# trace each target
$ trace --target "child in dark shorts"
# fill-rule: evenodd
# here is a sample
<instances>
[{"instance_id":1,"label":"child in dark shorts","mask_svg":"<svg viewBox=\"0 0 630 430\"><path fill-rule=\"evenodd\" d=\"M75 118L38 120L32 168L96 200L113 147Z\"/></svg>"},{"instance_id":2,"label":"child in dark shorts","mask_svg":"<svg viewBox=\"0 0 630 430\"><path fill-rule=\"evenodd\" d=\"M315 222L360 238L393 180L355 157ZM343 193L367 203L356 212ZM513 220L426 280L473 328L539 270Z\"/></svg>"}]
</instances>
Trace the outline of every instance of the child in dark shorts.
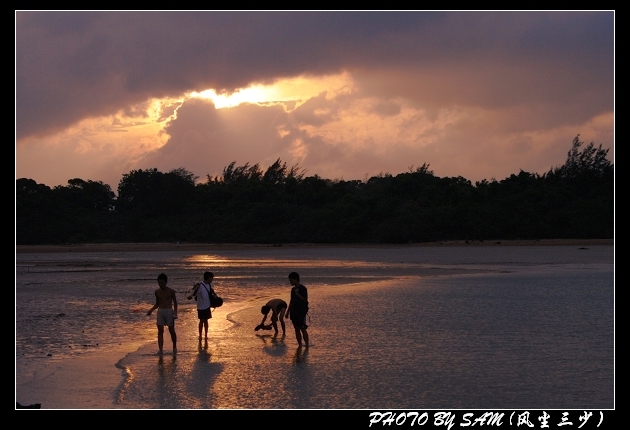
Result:
<instances>
[{"instance_id":1,"label":"child in dark shorts","mask_svg":"<svg viewBox=\"0 0 630 430\"><path fill-rule=\"evenodd\" d=\"M306 318L308 311L308 295L307 288L300 283L298 272L291 272L289 275L289 281L292 286L290 302L286 314L292 322L295 330L297 340L300 347L302 346L302 339L307 348L309 345L309 338L307 330Z\"/></svg>"}]
</instances>

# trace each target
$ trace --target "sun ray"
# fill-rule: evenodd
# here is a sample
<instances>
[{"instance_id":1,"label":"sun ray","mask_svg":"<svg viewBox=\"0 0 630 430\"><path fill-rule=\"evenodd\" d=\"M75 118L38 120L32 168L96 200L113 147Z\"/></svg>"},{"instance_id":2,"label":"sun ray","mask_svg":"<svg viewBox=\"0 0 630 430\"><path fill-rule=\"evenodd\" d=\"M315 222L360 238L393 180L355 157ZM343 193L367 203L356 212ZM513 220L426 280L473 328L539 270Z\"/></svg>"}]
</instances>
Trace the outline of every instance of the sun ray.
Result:
<instances>
[{"instance_id":1,"label":"sun ray","mask_svg":"<svg viewBox=\"0 0 630 430\"><path fill-rule=\"evenodd\" d=\"M244 103L259 104L283 104L287 110L292 110L309 99L321 93L326 91L326 98L331 99L340 94L348 94L354 86L352 76L347 71L339 74L323 76L301 76L278 80L271 84L254 84L248 87L239 89L231 93L218 93L213 89L191 92L187 97L208 99L212 100L217 109L234 107ZM289 102L291 102L291 109L288 108Z\"/></svg>"}]
</instances>

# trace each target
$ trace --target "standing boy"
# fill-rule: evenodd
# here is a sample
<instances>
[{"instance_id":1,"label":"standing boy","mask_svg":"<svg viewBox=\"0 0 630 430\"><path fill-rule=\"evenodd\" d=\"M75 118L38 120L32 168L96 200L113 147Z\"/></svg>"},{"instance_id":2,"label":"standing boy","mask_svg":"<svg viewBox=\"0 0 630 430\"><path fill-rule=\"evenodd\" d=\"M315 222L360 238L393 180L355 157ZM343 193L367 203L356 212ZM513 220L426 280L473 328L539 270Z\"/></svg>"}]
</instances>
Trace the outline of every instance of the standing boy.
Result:
<instances>
[{"instance_id":1,"label":"standing boy","mask_svg":"<svg viewBox=\"0 0 630 430\"><path fill-rule=\"evenodd\" d=\"M199 340L202 340L202 330L205 330L205 338L207 341L208 335L208 320L212 317L210 308L211 306L210 298L212 289L211 283L213 279L213 272L206 271L203 276L205 281L195 284L191 293L188 297L189 300L196 296L197 304L197 308L199 323L198 327L199 333Z\"/></svg>"},{"instance_id":2,"label":"standing boy","mask_svg":"<svg viewBox=\"0 0 630 430\"><path fill-rule=\"evenodd\" d=\"M169 331L173 345L173 354L177 353L176 341L177 341L174 324L174 320L177 319L177 308L178 306L175 291L167 286L167 276L162 272L157 278L159 289L155 290L156 301L155 305L146 313L150 316L154 309L158 309L157 316L158 340L159 354L163 354L163 344L164 326L168 326Z\"/></svg>"},{"instance_id":3,"label":"standing boy","mask_svg":"<svg viewBox=\"0 0 630 430\"><path fill-rule=\"evenodd\" d=\"M292 286L289 305L285 316L291 320L295 329L296 338L300 347L302 346L302 339L304 339L305 346L309 347L309 337L307 331L306 316L308 312L308 297L307 288L300 283L299 274L295 272L291 272L289 275L289 281Z\"/></svg>"}]
</instances>

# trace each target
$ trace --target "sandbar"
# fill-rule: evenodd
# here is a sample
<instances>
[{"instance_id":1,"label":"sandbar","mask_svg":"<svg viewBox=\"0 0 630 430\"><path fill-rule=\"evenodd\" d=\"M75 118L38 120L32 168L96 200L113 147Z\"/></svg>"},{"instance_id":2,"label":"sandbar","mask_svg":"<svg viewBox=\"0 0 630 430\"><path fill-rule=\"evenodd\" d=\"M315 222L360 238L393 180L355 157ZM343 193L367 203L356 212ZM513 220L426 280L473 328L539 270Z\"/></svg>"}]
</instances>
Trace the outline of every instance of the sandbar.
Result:
<instances>
[{"instance_id":1,"label":"sandbar","mask_svg":"<svg viewBox=\"0 0 630 430\"><path fill-rule=\"evenodd\" d=\"M226 244L212 243L163 242L157 243L109 243L87 244L41 245L16 245L16 253L49 253L72 252L135 252L158 251L188 251L256 249L277 247L298 248L354 247L422 247L433 246L437 247L452 246L579 246L614 245L614 239L542 239L538 240L459 240L401 244L356 243L340 244L299 243L283 244L244 244L230 243Z\"/></svg>"}]
</instances>

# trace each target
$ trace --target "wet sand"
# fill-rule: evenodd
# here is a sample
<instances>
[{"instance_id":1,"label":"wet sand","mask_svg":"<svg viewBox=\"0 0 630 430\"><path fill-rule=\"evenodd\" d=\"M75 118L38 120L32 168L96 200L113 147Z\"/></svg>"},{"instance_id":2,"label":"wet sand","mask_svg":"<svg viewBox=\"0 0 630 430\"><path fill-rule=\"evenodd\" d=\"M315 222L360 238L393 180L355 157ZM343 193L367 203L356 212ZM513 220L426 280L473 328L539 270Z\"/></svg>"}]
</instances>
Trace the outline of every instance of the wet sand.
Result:
<instances>
[{"instance_id":1,"label":"wet sand","mask_svg":"<svg viewBox=\"0 0 630 430\"><path fill-rule=\"evenodd\" d=\"M270 330L253 331L261 319L260 305L275 295L254 297L250 301L235 308L228 305L214 310L211 320L208 341L198 338L196 309L188 307L180 311L176 329L178 340L178 352L174 356L168 330L164 335L164 352L162 356L157 354L157 339L143 345L126 345L75 358L52 362L31 377L16 381L16 399L23 405L40 403L42 409L189 409L203 408L226 409L267 409L293 407L309 407L309 399L302 399L303 403L294 405L277 404L276 393L270 389L265 375L279 376L290 368L314 361L325 362L326 351L315 324L311 329L311 347L299 349L291 322L286 320L286 336L282 336L281 324L277 336ZM356 284L341 288L319 287L311 302L316 309L333 295L355 293L376 287Z\"/></svg>"},{"instance_id":2,"label":"wet sand","mask_svg":"<svg viewBox=\"0 0 630 430\"><path fill-rule=\"evenodd\" d=\"M475 360L468 357L487 332L466 334L477 326L466 322L447 333L444 328L456 323L455 316L465 316L477 309L485 310L471 320L482 324L490 311L501 312L504 306L516 306L518 302L508 301L498 306L469 306L468 298L457 307L457 296L448 295L460 277L436 287L427 282L422 289L406 285L405 276L439 276L444 269L431 267L427 272L396 270L399 282L384 279L341 286L313 286L305 276L312 306L311 347L299 349L289 322L286 338L273 338L270 332L254 332L253 328L261 321L260 306L270 297L287 294L287 285L249 297L232 308L229 301L213 315L208 346L198 341L196 312L193 303L181 310L177 325L178 355L172 356L169 334L165 333L165 355L157 356L157 339L138 345L127 342L119 348L99 350L95 354L51 362L31 376L16 378L16 400L25 405L39 403L46 409L263 409L411 407L418 408L504 407L515 405L530 407L599 406L609 404L598 381L603 371L596 366L608 364L597 357L577 361L572 341L566 344L567 354L556 347L564 344L564 331L554 332L558 321L548 325L552 335L539 349L521 349L522 339L507 340L519 330L503 331L501 324L488 327L499 332L492 354L487 354L484 341ZM75 247L44 247L42 252L96 252L176 249L177 244L104 244ZM201 252L222 249L245 249L272 245L179 244ZM393 301L396 312L373 312L375 303L382 303L384 297ZM591 241L547 242L543 245L569 245L581 248L602 244ZM552 373L554 362L563 362L563 387L556 387L559 376ZM423 315L422 330L407 329L406 322ZM563 305L574 315L573 308L562 301L549 313L540 314L552 318ZM578 318L575 333L582 334L590 318ZM592 387L593 393L575 394L577 386ZM142 324L153 330L155 321L152 315ZM375 371L389 375L378 380L371 379ZM550 401L539 400L538 391L546 392ZM323 248L327 245L285 245L285 246ZM462 247L477 244L464 242L445 245ZM509 360L496 360L501 352L509 355ZM281 389L279 398L268 377ZM481 294L482 298L494 298L498 294ZM406 314L402 308L407 304L414 304ZM497 369L496 375L486 373L487 368ZM468 295L479 288L463 288ZM506 312L508 323L516 312ZM495 293L507 289L502 287L489 290ZM554 249L536 250L536 255ZM537 350L547 354L537 359ZM583 351L598 351L602 348L591 348ZM441 251L451 255L455 249ZM537 318L533 328L540 328Z\"/></svg>"}]
</instances>

